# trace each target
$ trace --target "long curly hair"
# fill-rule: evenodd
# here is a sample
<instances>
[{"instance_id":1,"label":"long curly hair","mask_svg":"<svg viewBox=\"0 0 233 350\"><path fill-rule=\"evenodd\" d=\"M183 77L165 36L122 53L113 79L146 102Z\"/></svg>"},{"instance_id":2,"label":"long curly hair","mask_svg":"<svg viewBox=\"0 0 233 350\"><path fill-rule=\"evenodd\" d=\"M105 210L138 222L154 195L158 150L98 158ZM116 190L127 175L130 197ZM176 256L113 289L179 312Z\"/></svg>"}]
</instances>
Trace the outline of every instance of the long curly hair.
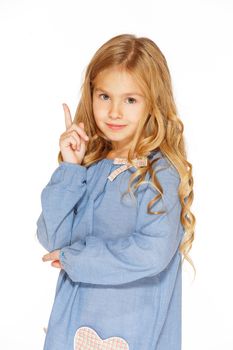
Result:
<instances>
[{"instance_id":1,"label":"long curly hair","mask_svg":"<svg viewBox=\"0 0 233 350\"><path fill-rule=\"evenodd\" d=\"M180 220L184 228L184 235L179 247L180 252L186 260L193 266L196 275L196 270L189 254L194 238L195 218L190 209L194 197L193 190L192 164L187 159L183 135L183 124L178 115L173 95L171 77L165 57L157 45L150 39L146 37L137 37L132 34L120 34L107 41L98 49L87 66L83 83L81 87L81 97L76 110L73 122L77 124L83 122L89 138L86 151L82 164L87 167L96 162L106 157L112 147L111 141L98 127L95 121L92 104L93 89L95 85L95 79L100 72L111 67L117 67L133 75L145 95L147 113L140 121L130 147L127 159L129 163L133 165L134 153L138 158L145 157L152 151L158 149L176 168L180 176L179 193L180 202L182 207ZM163 195L163 190L156 176L153 166L153 162L148 162L147 166L138 168L130 177L128 189L131 193L131 185L137 178L138 180L134 185L135 190L144 182L147 171L151 177L152 184L159 193L148 203L147 210L149 214L161 214L161 212L151 212L150 207ZM59 150L58 159L59 165L63 160Z\"/></svg>"}]
</instances>

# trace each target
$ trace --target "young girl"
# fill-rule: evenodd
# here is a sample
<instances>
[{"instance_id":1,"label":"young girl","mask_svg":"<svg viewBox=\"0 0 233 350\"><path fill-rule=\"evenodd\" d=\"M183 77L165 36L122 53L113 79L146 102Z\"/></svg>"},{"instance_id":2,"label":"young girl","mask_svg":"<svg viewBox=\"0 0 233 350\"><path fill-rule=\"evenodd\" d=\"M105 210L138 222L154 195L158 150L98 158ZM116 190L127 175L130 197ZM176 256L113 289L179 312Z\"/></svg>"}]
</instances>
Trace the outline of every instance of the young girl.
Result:
<instances>
[{"instance_id":1,"label":"young girl","mask_svg":"<svg viewBox=\"0 0 233 350\"><path fill-rule=\"evenodd\" d=\"M41 194L42 211L37 221L37 236L40 243L49 253L44 255L43 261L51 261L52 266L60 269L56 288L54 301L45 337L44 350L120 349L141 350L181 350L181 297L182 293L181 254L193 265L188 255L194 236L195 218L190 209L193 199L192 165L187 161L183 137L183 124L178 117L172 91L171 78L165 58L156 44L150 39L129 34L114 36L98 49L87 68L81 96L73 122L68 106L63 103L66 128L59 141L60 151L58 157L59 164Z\"/></svg>"}]
</instances>

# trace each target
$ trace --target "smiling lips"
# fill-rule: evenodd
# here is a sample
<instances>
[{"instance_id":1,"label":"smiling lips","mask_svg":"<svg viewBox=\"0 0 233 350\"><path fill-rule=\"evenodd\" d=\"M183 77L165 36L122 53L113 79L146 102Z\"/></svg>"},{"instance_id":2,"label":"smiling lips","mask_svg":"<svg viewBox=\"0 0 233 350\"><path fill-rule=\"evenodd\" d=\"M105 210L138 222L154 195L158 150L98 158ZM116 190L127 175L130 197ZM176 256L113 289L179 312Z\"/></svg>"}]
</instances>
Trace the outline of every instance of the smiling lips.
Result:
<instances>
[{"instance_id":1,"label":"smiling lips","mask_svg":"<svg viewBox=\"0 0 233 350\"><path fill-rule=\"evenodd\" d=\"M110 124L106 123L109 128L113 130L120 130L126 126L127 125L122 125Z\"/></svg>"}]
</instances>

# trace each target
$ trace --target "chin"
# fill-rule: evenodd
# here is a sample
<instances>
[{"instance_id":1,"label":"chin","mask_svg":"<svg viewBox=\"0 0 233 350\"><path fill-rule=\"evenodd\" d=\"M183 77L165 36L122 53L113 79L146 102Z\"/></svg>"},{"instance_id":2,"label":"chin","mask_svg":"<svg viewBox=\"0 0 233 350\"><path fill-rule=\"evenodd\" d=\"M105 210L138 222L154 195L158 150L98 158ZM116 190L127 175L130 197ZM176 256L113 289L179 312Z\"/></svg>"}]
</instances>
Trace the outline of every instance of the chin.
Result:
<instances>
[{"instance_id":1,"label":"chin","mask_svg":"<svg viewBox=\"0 0 233 350\"><path fill-rule=\"evenodd\" d=\"M110 135L105 133L106 136L112 141L123 141L123 140L127 138L125 137L123 137L119 135Z\"/></svg>"}]
</instances>

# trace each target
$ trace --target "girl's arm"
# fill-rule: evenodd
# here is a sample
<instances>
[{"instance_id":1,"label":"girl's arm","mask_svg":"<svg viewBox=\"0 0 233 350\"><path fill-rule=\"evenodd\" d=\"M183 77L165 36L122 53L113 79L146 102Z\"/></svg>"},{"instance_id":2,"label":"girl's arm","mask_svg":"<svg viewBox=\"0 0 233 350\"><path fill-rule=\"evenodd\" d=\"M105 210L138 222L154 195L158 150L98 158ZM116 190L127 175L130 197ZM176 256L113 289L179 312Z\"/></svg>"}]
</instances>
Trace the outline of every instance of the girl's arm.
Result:
<instances>
[{"instance_id":1,"label":"girl's arm","mask_svg":"<svg viewBox=\"0 0 233 350\"><path fill-rule=\"evenodd\" d=\"M164 199L160 198L150 209L153 211L167 210L167 213L159 214L147 214L147 204L153 198L157 192L151 185L148 185L143 195L139 208L138 216L135 231L131 233L128 237L111 240L97 237L93 231L93 236L87 236L85 241L78 240L71 245L61 249L59 253L59 259L63 268L74 282L80 282L105 285L106 284L116 285L134 281L144 277L157 275L166 268L177 251L180 242L184 231L180 221L181 207L178 195L178 188L180 181L178 174L174 168L169 167L164 170L158 172L157 176L164 190Z\"/></svg>"},{"instance_id":2,"label":"girl's arm","mask_svg":"<svg viewBox=\"0 0 233 350\"><path fill-rule=\"evenodd\" d=\"M86 192L86 183L87 171L86 167L81 165L67 162L61 162L58 168L53 173L49 182L42 191L41 198L42 211L36 223L37 225L37 230L36 234L40 243L46 250L51 251L69 245L71 241L71 235L74 216L74 208L78 206L78 203Z\"/></svg>"}]
</instances>

